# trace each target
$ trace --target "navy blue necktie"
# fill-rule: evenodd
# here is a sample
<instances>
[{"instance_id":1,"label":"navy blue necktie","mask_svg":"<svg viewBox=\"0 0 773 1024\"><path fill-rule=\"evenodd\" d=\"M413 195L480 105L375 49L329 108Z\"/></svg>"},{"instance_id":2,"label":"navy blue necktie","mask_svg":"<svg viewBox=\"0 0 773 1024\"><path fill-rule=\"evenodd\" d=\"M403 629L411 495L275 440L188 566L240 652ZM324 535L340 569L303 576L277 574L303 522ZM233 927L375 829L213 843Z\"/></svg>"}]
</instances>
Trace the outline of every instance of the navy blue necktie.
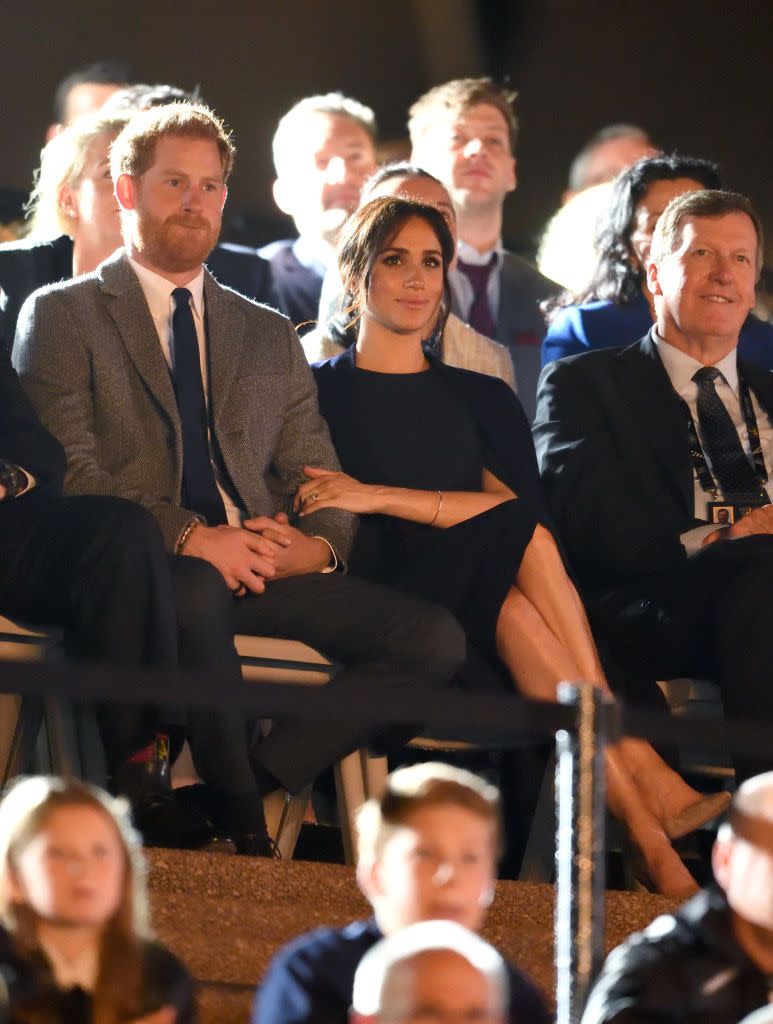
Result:
<instances>
[{"instance_id":1,"label":"navy blue necktie","mask_svg":"<svg viewBox=\"0 0 773 1024\"><path fill-rule=\"evenodd\" d=\"M217 487L209 449L208 416L201 371L198 341L190 302L192 293L186 288L178 288L171 292L176 304L172 320L172 345L174 368L174 384L183 437L183 471L182 500L185 507L203 516L209 525L225 524L227 520L224 504Z\"/></svg>"},{"instance_id":2,"label":"navy blue necktie","mask_svg":"<svg viewBox=\"0 0 773 1024\"><path fill-rule=\"evenodd\" d=\"M692 378L698 386L697 409L703 447L710 462L713 473L725 496L735 494L754 494L759 492L760 486L751 464L744 451L736 428L727 410L716 391L714 382L721 374L717 367L707 366L697 371Z\"/></svg>"},{"instance_id":3,"label":"navy blue necktie","mask_svg":"<svg viewBox=\"0 0 773 1024\"><path fill-rule=\"evenodd\" d=\"M488 283L497 259L496 253L493 253L489 261L482 265L467 263L459 258L457 264L459 269L469 280L473 289L473 300L467 318L467 322L473 329L490 338L495 338L496 328L488 296Z\"/></svg>"}]
</instances>

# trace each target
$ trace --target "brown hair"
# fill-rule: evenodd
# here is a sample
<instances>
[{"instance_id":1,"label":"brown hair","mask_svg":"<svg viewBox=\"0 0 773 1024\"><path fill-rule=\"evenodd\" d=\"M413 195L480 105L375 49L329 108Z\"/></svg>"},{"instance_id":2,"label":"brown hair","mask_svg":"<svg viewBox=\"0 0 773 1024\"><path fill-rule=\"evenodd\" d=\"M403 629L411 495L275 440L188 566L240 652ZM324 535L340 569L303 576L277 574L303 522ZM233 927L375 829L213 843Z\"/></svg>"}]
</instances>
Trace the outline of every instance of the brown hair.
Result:
<instances>
[{"instance_id":1,"label":"brown hair","mask_svg":"<svg viewBox=\"0 0 773 1024\"><path fill-rule=\"evenodd\" d=\"M746 214L752 222L757 237L756 271L757 277L761 271L764 247L764 240L762 224L758 215L747 197L734 192L711 189L706 189L682 194L672 200L661 215L656 225L651 244L650 257L652 261L658 262L675 251L681 242L682 224L686 218L717 218L736 212Z\"/></svg>"},{"instance_id":2,"label":"brown hair","mask_svg":"<svg viewBox=\"0 0 773 1024\"><path fill-rule=\"evenodd\" d=\"M450 114L454 117L461 116L474 106L484 104L494 107L502 114L508 127L511 153L515 152L518 130L518 122L514 110L517 93L499 86L489 77L456 79L434 87L414 102L409 111L408 128L412 145L416 147L418 141L437 119L438 115Z\"/></svg>"},{"instance_id":3,"label":"brown hair","mask_svg":"<svg viewBox=\"0 0 773 1024\"><path fill-rule=\"evenodd\" d=\"M14 783L0 804L0 921L7 929L21 956L33 956L38 950L35 915L29 906L13 901L11 883L23 850L42 829L53 812L68 807L88 807L104 815L114 826L122 847L124 862L124 880L121 902L113 917L106 923L101 938L98 975L94 994L94 1024L113 1024L138 1016L142 983L142 940L148 937L149 931L144 862L140 838L131 825L128 804L87 783L54 777L34 776L20 779Z\"/></svg>"},{"instance_id":4,"label":"brown hair","mask_svg":"<svg viewBox=\"0 0 773 1024\"><path fill-rule=\"evenodd\" d=\"M310 116L321 114L347 118L360 126L375 144L377 132L376 120L373 110L360 102L339 92L332 92L327 94L310 96L300 100L283 115L279 122L272 141L272 151L277 177L282 177L291 171L296 152L296 139L307 131Z\"/></svg>"},{"instance_id":5,"label":"brown hair","mask_svg":"<svg viewBox=\"0 0 773 1024\"><path fill-rule=\"evenodd\" d=\"M157 142L163 137L170 136L209 140L217 145L220 155L224 183L228 180L233 165L235 150L230 133L222 121L207 107L202 104L182 103L171 103L139 112L133 116L111 147L111 172L114 182L122 173L138 178L152 166Z\"/></svg>"},{"instance_id":6,"label":"brown hair","mask_svg":"<svg viewBox=\"0 0 773 1024\"><path fill-rule=\"evenodd\" d=\"M359 862L372 862L379 859L387 842L397 828L404 825L412 813L426 807L447 806L462 807L491 824L493 845L498 858L502 854L503 834L499 792L496 787L469 771L439 762L425 762L396 770L388 776L384 793L378 799L371 799L361 806L356 816L356 822Z\"/></svg>"},{"instance_id":7,"label":"brown hair","mask_svg":"<svg viewBox=\"0 0 773 1024\"><path fill-rule=\"evenodd\" d=\"M443 215L434 207L401 197L385 196L373 199L357 210L344 225L338 245L338 265L345 291L350 301L349 313L359 317L364 309L373 268L380 254L388 248L404 224L415 216L424 220L435 233L441 248L444 284L442 307L435 333L442 332L451 304L448 272L455 253L453 238Z\"/></svg>"}]
</instances>

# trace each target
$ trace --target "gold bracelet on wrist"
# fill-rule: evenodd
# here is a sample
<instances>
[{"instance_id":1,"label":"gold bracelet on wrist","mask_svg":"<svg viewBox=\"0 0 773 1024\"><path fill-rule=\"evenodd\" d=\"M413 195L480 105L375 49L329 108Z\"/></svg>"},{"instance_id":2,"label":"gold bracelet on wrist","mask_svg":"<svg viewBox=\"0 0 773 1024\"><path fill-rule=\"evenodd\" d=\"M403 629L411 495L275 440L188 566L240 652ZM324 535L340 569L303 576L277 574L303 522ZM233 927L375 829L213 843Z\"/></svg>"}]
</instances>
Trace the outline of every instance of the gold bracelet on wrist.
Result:
<instances>
[{"instance_id":1,"label":"gold bracelet on wrist","mask_svg":"<svg viewBox=\"0 0 773 1024\"><path fill-rule=\"evenodd\" d=\"M182 554L184 547L193 531L203 521L199 518L194 518L186 525L179 537L175 546L174 553L177 554Z\"/></svg>"},{"instance_id":2,"label":"gold bracelet on wrist","mask_svg":"<svg viewBox=\"0 0 773 1024\"><path fill-rule=\"evenodd\" d=\"M438 503L433 517L427 525L432 526L437 520L443 505L443 492L439 490L437 491L438 497Z\"/></svg>"}]
</instances>

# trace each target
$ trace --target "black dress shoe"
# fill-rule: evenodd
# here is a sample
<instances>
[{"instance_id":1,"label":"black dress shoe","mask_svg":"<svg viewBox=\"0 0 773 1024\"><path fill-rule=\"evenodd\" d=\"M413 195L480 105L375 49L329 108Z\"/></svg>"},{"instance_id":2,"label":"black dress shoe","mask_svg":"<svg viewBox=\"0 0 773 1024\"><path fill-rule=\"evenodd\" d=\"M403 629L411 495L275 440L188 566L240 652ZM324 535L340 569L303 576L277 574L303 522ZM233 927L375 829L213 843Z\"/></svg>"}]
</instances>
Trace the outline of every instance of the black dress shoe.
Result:
<instances>
[{"instance_id":1,"label":"black dress shoe","mask_svg":"<svg viewBox=\"0 0 773 1024\"><path fill-rule=\"evenodd\" d=\"M276 843L268 836L264 834L242 833L233 836L237 855L275 859L281 859L281 853Z\"/></svg>"},{"instance_id":2,"label":"black dress shoe","mask_svg":"<svg viewBox=\"0 0 773 1024\"><path fill-rule=\"evenodd\" d=\"M134 825L142 835L144 845L154 847L197 849L212 841L215 835L215 829L205 813L194 804L176 800L171 785L168 736L159 733L154 741L150 759L139 762L127 762L121 774L121 789L131 800Z\"/></svg>"}]
</instances>

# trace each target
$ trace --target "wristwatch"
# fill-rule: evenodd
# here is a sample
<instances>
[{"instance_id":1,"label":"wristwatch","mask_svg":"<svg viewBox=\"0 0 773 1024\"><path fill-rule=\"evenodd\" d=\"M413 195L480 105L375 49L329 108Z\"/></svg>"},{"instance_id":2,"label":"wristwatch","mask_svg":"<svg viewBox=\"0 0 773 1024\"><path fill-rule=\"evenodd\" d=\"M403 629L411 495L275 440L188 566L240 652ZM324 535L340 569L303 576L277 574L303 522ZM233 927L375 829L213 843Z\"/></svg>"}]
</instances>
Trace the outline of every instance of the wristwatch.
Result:
<instances>
[{"instance_id":1,"label":"wristwatch","mask_svg":"<svg viewBox=\"0 0 773 1024\"><path fill-rule=\"evenodd\" d=\"M0 486L4 487L5 495L4 500L9 500L14 498L26 490L29 485L29 478L26 472L16 465L5 460L0 460Z\"/></svg>"}]
</instances>

